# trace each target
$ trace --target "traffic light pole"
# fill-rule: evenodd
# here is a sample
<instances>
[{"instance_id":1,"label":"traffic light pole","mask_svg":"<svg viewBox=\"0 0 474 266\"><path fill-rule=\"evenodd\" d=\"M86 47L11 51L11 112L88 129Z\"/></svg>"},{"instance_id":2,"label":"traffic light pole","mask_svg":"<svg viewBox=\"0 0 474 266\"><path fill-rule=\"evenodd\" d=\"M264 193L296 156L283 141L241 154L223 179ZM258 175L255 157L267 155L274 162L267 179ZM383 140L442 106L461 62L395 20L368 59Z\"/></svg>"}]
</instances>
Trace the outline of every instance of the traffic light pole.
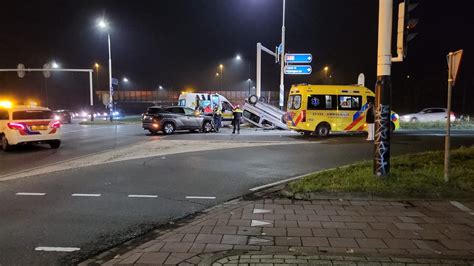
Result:
<instances>
[{"instance_id":1,"label":"traffic light pole","mask_svg":"<svg viewBox=\"0 0 474 266\"><path fill-rule=\"evenodd\" d=\"M376 96L375 135L374 158L374 175L384 177L389 176L390 170L390 143L391 123L390 119L391 113L391 64L392 60L391 49L392 24L393 8L393 0L379 0L379 20L378 43L377 76L377 81L375 91Z\"/></svg>"}]
</instances>

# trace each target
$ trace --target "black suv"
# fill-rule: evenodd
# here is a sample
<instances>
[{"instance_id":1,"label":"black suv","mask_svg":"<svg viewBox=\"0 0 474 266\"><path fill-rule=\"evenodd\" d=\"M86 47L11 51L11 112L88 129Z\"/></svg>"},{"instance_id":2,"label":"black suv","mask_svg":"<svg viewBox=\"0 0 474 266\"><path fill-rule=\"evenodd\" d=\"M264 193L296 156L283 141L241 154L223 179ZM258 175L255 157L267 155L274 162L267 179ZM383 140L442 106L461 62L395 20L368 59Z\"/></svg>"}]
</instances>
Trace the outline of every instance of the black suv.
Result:
<instances>
[{"instance_id":1,"label":"black suv","mask_svg":"<svg viewBox=\"0 0 474 266\"><path fill-rule=\"evenodd\" d=\"M200 130L206 133L212 131L212 117L200 115L190 108L177 106L169 106L165 107L157 106L149 107L142 117L142 127L146 130L155 135L158 131L162 131L165 134L171 134L178 130L189 130L193 132Z\"/></svg>"}]
</instances>

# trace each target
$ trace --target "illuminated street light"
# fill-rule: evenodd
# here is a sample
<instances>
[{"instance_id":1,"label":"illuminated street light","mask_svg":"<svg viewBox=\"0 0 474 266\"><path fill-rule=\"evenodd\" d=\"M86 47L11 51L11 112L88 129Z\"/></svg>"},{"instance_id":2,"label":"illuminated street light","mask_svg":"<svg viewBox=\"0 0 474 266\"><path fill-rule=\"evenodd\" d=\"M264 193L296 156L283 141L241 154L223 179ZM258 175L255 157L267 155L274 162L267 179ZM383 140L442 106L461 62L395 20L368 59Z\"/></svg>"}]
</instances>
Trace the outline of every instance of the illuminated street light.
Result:
<instances>
[{"instance_id":1,"label":"illuminated street light","mask_svg":"<svg viewBox=\"0 0 474 266\"><path fill-rule=\"evenodd\" d=\"M325 66L324 69L326 72L330 69L329 68L328 66Z\"/></svg>"},{"instance_id":2,"label":"illuminated street light","mask_svg":"<svg viewBox=\"0 0 474 266\"><path fill-rule=\"evenodd\" d=\"M165 89L163 87L163 86L160 85L159 88L161 90Z\"/></svg>"},{"instance_id":3,"label":"illuminated street light","mask_svg":"<svg viewBox=\"0 0 474 266\"><path fill-rule=\"evenodd\" d=\"M215 76L218 77L219 77L219 73L216 73Z\"/></svg>"},{"instance_id":4,"label":"illuminated street light","mask_svg":"<svg viewBox=\"0 0 474 266\"><path fill-rule=\"evenodd\" d=\"M98 23L98 27L102 30L107 31L108 46L109 62L109 103L110 121L114 120L113 119L113 108L114 110L113 101L113 96L112 77L112 68L111 51L111 47L110 34L108 30L109 29L108 24L104 19L101 19Z\"/></svg>"},{"instance_id":5,"label":"illuminated street light","mask_svg":"<svg viewBox=\"0 0 474 266\"><path fill-rule=\"evenodd\" d=\"M128 83L129 82L128 78L124 77L123 80L123 82Z\"/></svg>"},{"instance_id":6,"label":"illuminated street light","mask_svg":"<svg viewBox=\"0 0 474 266\"><path fill-rule=\"evenodd\" d=\"M237 60L241 60L241 56L240 55L236 55L235 59Z\"/></svg>"},{"instance_id":7,"label":"illuminated street light","mask_svg":"<svg viewBox=\"0 0 474 266\"><path fill-rule=\"evenodd\" d=\"M58 69L59 68L59 64L57 64L54 60L51 65L53 67L51 68Z\"/></svg>"}]
</instances>

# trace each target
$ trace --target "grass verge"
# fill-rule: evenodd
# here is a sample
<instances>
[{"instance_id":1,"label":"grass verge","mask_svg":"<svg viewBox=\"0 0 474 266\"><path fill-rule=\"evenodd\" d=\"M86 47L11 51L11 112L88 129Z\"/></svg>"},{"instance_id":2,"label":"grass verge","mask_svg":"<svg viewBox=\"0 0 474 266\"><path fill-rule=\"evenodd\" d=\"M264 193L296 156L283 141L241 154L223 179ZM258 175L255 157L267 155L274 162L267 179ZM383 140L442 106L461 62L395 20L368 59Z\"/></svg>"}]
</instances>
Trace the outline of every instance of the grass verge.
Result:
<instances>
[{"instance_id":1,"label":"grass verge","mask_svg":"<svg viewBox=\"0 0 474 266\"><path fill-rule=\"evenodd\" d=\"M389 178L380 178L373 175L373 163L367 161L348 166L314 174L288 184L288 189L294 193L323 192L346 192L369 193L377 196L390 197L439 198L474 198L474 147L454 149L451 154L450 182L445 183L443 177L443 165L444 153L440 151L418 153L396 156L391 159L391 174Z\"/></svg>"},{"instance_id":2,"label":"grass verge","mask_svg":"<svg viewBox=\"0 0 474 266\"><path fill-rule=\"evenodd\" d=\"M400 122L400 128L403 129L445 129L446 127L446 122ZM474 122L462 122L456 121L451 123L451 129L466 129L464 130L474 129Z\"/></svg>"}]
</instances>

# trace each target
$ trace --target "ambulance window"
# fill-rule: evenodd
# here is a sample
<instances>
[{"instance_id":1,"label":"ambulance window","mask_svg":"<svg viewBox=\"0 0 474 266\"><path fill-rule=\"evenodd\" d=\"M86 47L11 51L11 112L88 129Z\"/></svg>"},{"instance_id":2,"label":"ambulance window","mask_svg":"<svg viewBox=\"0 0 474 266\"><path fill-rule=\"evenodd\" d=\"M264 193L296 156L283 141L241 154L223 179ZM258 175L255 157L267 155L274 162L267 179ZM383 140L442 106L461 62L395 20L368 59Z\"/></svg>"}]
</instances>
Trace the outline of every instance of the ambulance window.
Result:
<instances>
[{"instance_id":1,"label":"ambulance window","mask_svg":"<svg viewBox=\"0 0 474 266\"><path fill-rule=\"evenodd\" d=\"M344 110L360 110L361 106L361 96L339 96L339 107Z\"/></svg>"},{"instance_id":2,"label":"ambulance window","mask_svg":"<svg viewBox=\"0 0 474 266\"><path fill-rule=\"evenodd\" d=\"M294 97L293 95L290 95L287 103L287 109L292 109L292 108Z\"/></svg>"},{"instance_id":3,"label":"ambulance window","mask_svg":"<svg viewBox=\"0 0 474 266\"><path fill-rule=\"evenodd\" d=\"M184 99L180 99L182 100L179 100L178 106L186 106L186 100Z\"/></svg>"},{"instance_id":4,"label":"ambulance window","mask_svg":"<svg viewBox=\"0 0 474 266\"><path fill-rule=\"evenodd\" d=\"M296 95L294 96L293 105L293 109L297 110L300 109L301 105L301 95Z\"/></svg>"},{"instance_id":5,"label":"ambulance window","mask_svg":"<svg viewBox=\"0 0 474 266\"><path fill-rule=\"evenodd\" d=\"M331 110L336 109L336 107L334 103L336 99L337 98L333 95L309 95L308 98L307 109L310 110Z\"/></svg>"}]
</instances>

